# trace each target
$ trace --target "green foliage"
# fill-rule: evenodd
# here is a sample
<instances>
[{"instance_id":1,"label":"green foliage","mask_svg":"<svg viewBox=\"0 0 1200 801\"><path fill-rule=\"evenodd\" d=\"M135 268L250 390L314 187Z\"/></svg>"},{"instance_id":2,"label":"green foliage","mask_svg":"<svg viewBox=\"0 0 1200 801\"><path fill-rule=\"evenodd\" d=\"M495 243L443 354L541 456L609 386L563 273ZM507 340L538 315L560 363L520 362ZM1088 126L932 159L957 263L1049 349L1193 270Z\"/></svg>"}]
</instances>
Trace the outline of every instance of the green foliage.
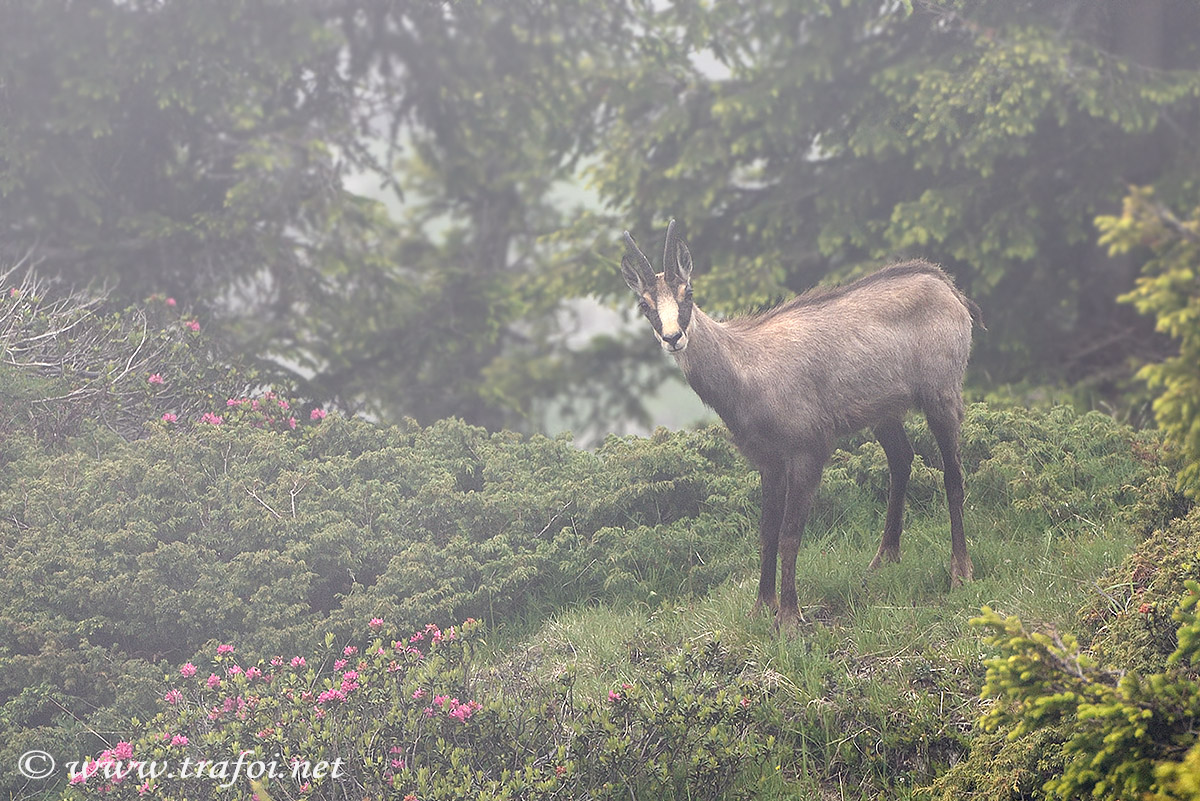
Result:
<instances>
[{"instance_id":1,"label":"green foliage","mask_svg":"<svg viewBox=\"0 0 1200 801\"><path fill-rule=\"evenodd\" d=\"M981 694L998 699L999 703L981 719L985 730L1014 721L1009 737L1014 740L1040 728L1068 723L1073 731L1061 748L1065 763L1062 773L1047 782L1044 789L1049 797L1072 798L1083 795L1103 799L1148 798L1180 798L1156 779L1167 774L1178 782L1179 765L1163 771L1163 767L1197 743L1200 714L1200 686L1194 672L1181 670L1147 675L1109 673L1083 652L1074 637L1027 631L1016 617L1004 618L987 607L975 624L991 632L986 642L1000 650L1000 655L988 661L988 677ZM1170 662L1191 661L1200 627L1189 610L1195 606L1200 584L1189 579L1188 594L1175 617L1180 623L1180 645Z\"/></svg>"},{"instance_id":2,"label":"green foliage","mask_svg":"<svg viewBox=\"0 0 1200 801\"><path fill-rule=\"evenodd\" d=\"M1153 348L1153 333L1113 300L1133 279L1132 265L1104 258L1095 248L1091 219L1117 202L1125 174L1145 175L1173 198L1197 171L1196 150L1187 136L1200 112L1200 12L1194 4L1164 4L1145 14L1129 6L1070 2L923 2L910 14L894 3L769 0L754 3L644 5L639 16L647 35L631 38L609 81L615 111L592 174L601 193L622 211L603 220L610 231L625 228L660 236L667 216L685 222L697 263L696 296L705 308L730 314L806 288L823 279L847 279L892 258L922 256L943 264L983 308L989 331L977 340L972 359L975 375L990 382L1092 380L1100 391L1113 392L1130 370L1130 360ZM593 282L611 291L619 286L611 262L595 265ZM601 221L586 219L576 229L588 233Z\"/></svg>"},{"instance_id":3,"label":"green foliage","mask_svg":"<svg viewBox=\"0 0 1200 801\"><path fill-rule=\"evenodd\" d=\"M974 624L990 632L986 642L999 651L989 662L983 697L995 699L980 718L986 733L973 743L970 758L936 781L932 797L980 799L1047 797L1054 798L1193 798L1188 787L1196 779L1192 754L1200 732L1196 725L1200 709L1200 691L1195 668L1200 626L1194 613L1200 588L1193 577L1200 552L1200 513L1194 511L1156 532L1098 582L1105 589L1107 604L1084 607L1083 621L1094 633L1087 647L1070 635L1028 630L1016 616L1004 617L987 608Z\"/></svg>"},{"instance_id":4,"label":"green foliage","mask_svg":"<svg viewBox=\"0 0 1200 801\"><path fill-rule=\"evenodd\" d=\"M152 419L193 422L254 382L254 372L238 364L218 347L190 314L177 309L176 300L157 296L121 311L104 312L104 296L58 290L29 272L20 277L14 267L0 274L0 352L6 355L0 369L0 431L13 435L28 431L44 442L61 443L90 427L101 427L127 439L141 437Z\"/></svg>"},{"instance_id":5,"label":"green foliage","mask_svg":"<svg viewBox=\"0 0 1200 801\"><path fill-rule=\"evenodd\" d=\"M538 237L556 230L565 211L550 204L554 189L572 175L581 141L592 138L594 90L574 65L606 55L595 42L592 8L533 0L503 7L485 3L236 0L144 2L5 2L0 37L0 241L0 261L32 254L42 272L76 284L100 280L112 285L119 307L158 292L187 303L221 342L254 361L267 382L295 386L316 402L397 419L409 414L427 423L454 414L491 427L532 427L529 394L501 392L507 373L527 372L526 386L546 387L537 375L570 376L556 313L562 296L529 284L548 259Z\"/></svg>"},{"instance_id":6,"label":"green foliage","mask_svg":"<svg viewBox=\"0 0 1200 801\"><path fill-rule=\"evenodd\" d=\"M625 684L601 698L578 697L571 672L564 672L545 694L518 692L511 676L483 675L475 652L481 625L474 620L443 630L432 624L400 638L378 618L371 620L371 641L334 647L335 637L326 637L325 648L308 657L274 658L251 665L234 657L232 646L222 646L200 668L188 661L170 683L163 710L131 736L74 770L71 796L78 797L201 799L245 797L253 779L273 799L371 797L438 799L485 798L524 799L553 798L723 798L739 776L758 772L772 741L754 729L761 692L738 675L740 667L716 640L694 644L647 671L645 683Z\"/></svg>"},{"instance_id":7,"label":"green foliage","mask_svg":"<svg viewBox=\"0 0 1200 801\"><path fill-rule=\"evenodd\" d=\"M1152 187L1133 187L1125 198L1122 216L1099 216L1095 222L1102 233L1100 241L1114 254L1150 251L1135 289L1121 297L1122 302L1132 303L1140 313L1155 317L1157 330L1178 341L1178 354L1144 366L1137 374L1158 394L1153 403L1156 421L1183 463L1178 476L1178 487L1192 497L1200 496L1200 370L1200 291L1197 287L1197 271L1200 267L1200 205L1195 209L1189 219L1180 220L1155 197Z\"/></svg>"},{"instance_id":8,"label":"green foliage","mask_svg":"<svg viewBox=\"0 0 1200 801\"><path fill-rule=\"evenodd\" d=\"M87 741L86 729L112 727L119 715L145 706L144 686L127 685L122 676L145 675L145 663L188 657L212 640L248 642L265 651L302 647L323 629L346 635L363 617L382 616L410 625L429 617L443 621L470 614L519 627L567 604L602 601L656 605L663 597L704 592L743 564L751 544L750 494L757 488L724 435L716 429L647 441L613 440L596 455L575 449L568 441L489 434L456 422L385 429L331 417L292 436L234 420L175 432L162 425L146 439L128 445L96 435L77 442L81 450L47 456L18 436L5 441L0 604L0 694L7 751L32 737L64 751ZM85 728L60 715L63 709L95 708ZM113 668L99 673L85 668L102 654Z\"/></svg>"},{"instance_id":9,"label":"green foliage","mask_svg":"<svg viewBox=\"0 0 1200 801\"><path fill-rule=\"evenodd\" d=\"M159 291L195 307L206 329L253 359L268 382L293 386L315 402L391 420L455 415L490 428L536 429L552 415L603 433L615 420L644 417L641 397L663 379L662 366L647 367L644 339L606 333L586 343L576 335L577 297L617 291L616 233L625 227L649 233L671 214L687 225L699 260L697 295L711 309L737 312L829 278L847 278L885 259L921 255L943 263L984 307L991 331L976 347L976 373L989 381L1093 379L1101 395L1122 391L1131 360L1154 345L1148 325L1112 301L1132 280L1130 265L1096 253L1090 220L1115 202L1126 172L1176 202L1197 166L1189 136L1198 112L1200 55L1195 4L1167 2L1144 14L1120 4L973 2L878 3L775 0L733 4L521 0L504 4L413 0L146 2L7 2L0 40L0 213L4 260L32 252L45 272L74 282L110 280L122 305Z\"/></svg>"},{"instance_id":10,"label":"green foliage","mask_svg":"<svg viewBox=\"0 0 1200 801\"><path fill-rule=\"evenodd\" d=\"M380 427L331 415L318 422L302 412L297 431L279 421L258 428L281 399L262 396L257 411L242 398L214 403L221 425L152 424L148 438L130 443L90 430L50 450L16 429L0 447L0 763L38 745L60 756L96 752L95 732L118 731L129 716L148 716L162 664L201 658L219 642L264 655L307 653L317 632L332 631L339 643L353 640L362 620L381 616L401 628L479 617L499 636L515 639L568 610L597 606L668 618L755 565L759 482L720 428L610 439L594 452L578 450L568 440L490 433L458 422ZM972 670L948 655L961 625L933 622L932 610L946 610L945 521L935 444L923 424L910 428L916 450L904 564L879 571L864 591L862 572L876 545L885 507L886 459L874 441L852 442L832 460L801 551L801 600L815 620L864 619L855 647L828 638L806 700L765 731L837 780L866 773L878 784L901 763L924 775L962 750L969 700L946 706L945 697L969 698ZM1046 413L971 406L963 439L970 497L967 510L981 593L1004 596L1053 553L1083 572L1096 560L1078 556L1095 539L1110 549L1128 540L1122 510L1145 481L1162 477L1147 445L1107 417L1061 409ZM615 634L616 659L654 650L633 627ZM880 656L916 641L929 642L902 662ZM721 616L742 618L751 605L748 589ZM868 749L845 731L863 732L879 741ZM569 652L546 670L573 662ZM973 594L958 603L977 609Z\"/></svg>"}]
</instances>

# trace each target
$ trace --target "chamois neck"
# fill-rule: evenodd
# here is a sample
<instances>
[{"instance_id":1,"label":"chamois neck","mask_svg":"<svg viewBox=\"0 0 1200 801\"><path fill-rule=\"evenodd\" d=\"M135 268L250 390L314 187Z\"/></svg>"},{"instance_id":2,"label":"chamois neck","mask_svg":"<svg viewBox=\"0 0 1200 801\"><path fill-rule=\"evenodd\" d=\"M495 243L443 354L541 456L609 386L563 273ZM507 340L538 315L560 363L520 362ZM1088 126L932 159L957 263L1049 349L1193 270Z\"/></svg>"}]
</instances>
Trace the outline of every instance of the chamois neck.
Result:
<instances>
[{"instance_id":1,"label":"chamois neck","mask_svg":"<svg viewBox=\"0 0 1200 801\"><path fill-rule=\"evenodd\" d=\"M705 403L711 407L727 422L744 385L744 378L738 364L737 354L745 349L745 345L738 333L708 316L698 307L693 307L692 325L688 329L688 347L674 356L688 383Z\"/></svg>"}]
</instances>

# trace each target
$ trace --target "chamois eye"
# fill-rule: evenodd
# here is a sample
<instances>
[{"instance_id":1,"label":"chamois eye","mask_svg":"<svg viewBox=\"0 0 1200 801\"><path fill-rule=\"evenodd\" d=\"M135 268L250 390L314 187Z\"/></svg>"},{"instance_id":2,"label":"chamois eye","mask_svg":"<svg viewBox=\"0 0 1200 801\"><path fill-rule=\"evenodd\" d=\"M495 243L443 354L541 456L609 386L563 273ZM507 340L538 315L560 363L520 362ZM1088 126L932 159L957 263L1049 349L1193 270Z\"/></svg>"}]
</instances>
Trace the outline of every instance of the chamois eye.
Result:
<instances>
[{"instance_id":1,"label":"chamois eye","mask_svg":"<svg viewBox=\"0 0 1200 801\"><path fill-rule=\"evenodd\" d=\"M643 300L639 302L638 307L640 312L644 315L648 315L652 310L650 304Z\"/></svg>"}]
</instances>

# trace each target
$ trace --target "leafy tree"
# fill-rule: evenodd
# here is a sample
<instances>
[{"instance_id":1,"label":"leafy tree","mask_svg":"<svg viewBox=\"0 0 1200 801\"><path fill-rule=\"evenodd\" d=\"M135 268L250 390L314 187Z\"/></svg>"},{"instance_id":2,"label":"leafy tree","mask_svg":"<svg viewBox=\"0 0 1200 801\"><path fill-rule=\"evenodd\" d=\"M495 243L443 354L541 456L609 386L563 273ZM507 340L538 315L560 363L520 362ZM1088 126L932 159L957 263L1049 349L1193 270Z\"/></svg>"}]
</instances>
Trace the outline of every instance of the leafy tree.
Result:
<instances>
[{"instance_id":1,"label":"leafy tree","mask_svg":"<svg viewBox=\"0 0 1200 801\"><path fill-rule=\"evenodd\" d=\"M1153 405L1157 421L1183 462L1178 478L1178 487L1192 497L1200 496L1200 286L1197 282L1197 271L1200 267L1200 207L1196 208L1188 219L1180 220L1156 197L1152 187L1132 188L1125 199L1121 216L1099 216L1096 223L1102 232L1101 242L1115 254L1150 251L1134 290L1122 296L1121 300L1134 305L1140 313L1155 316L1157 329L1179 342L1178 354L1143 367L1138 374L1151 388L1161 390Z\"/></svg>"},{"instance_id":2,"label":"leafy tree","mask_svg":"<svg viewBox=\"0 0 1200 801\"><path fill-rule=\"evenodd\" d=\"M538 324L537 342L554 341L557 297L526 289L525 277L542 265L536 238L557 228L559 217L548 205L548 189L572 172L575 155L593 127L579 104L587 85L571 72L594 21L588 11L536 0L500 5L407 0L152 2L4 2L0 49L0 245L13 260L32 250L43 272L76 284L107 280L121 303L160 293L197 307L206 326L255 358L268 380L288 379L316 400L393 417L409 414L426 421L454 414L495 427L526 422L510 398L485 386L499 356L527 342ZM350 190L367 177L381 183L396 209L393 222L382 203Z\"/></svg>"},{"instance_id":3,"label":"leafy tree","mask_svg":"<svg viewBox=\"0 0 1200 801\"><path fill-rule=\"evenodd\" d=\"M826 277L847 277L889 258L921 256L943 263L983 307L990 333L979 339L974 360L977 372L993 381L1103 380L1127 375L1129 357L1155 357L1162 343L1114 298L1132 283L1133 264L1105 259L1095 246L1092 218L1117 200L1125 182L1153 183L1172 195L1198 167L1192 133L1200 124L1200 7L1189 3L1118 4L952 0L906 4L773 0L705 5L682 1L640 6L645 35L630 41L611 78L607 100L614 110L592 173L602 195L622 211L606 219L609 230L659 231L668 214L686 222L699 261L697 297L717 310L735 310L802 289ZM613 268L596 264L596 285Z\"/></svg>"},{"instance_id":4,"label":"leafy tree","mask_svg":"<svg viewBox=\"0 0 1200 801\"><path fill-rule=\"evenodd\" d=\"M984 307L991 332L977 347L976 368L991 381L1091 378L1106 390L1127 373L1130 358L1159 358L1162 345L1144 321L1112 300L1132 283L1133 263L1107 260L1095 247L1091 220L1115 202L1124 183L1152 184L1170 202L1197 167L1188 132L1200 125L1200 8L1171 0L1132 4L947 0L899 4L774 0L727 4L523 0L506 4L391 0L37 3L0 0L6 24L0 32L0 247L19 255L35 247L46 270L75 282L110 279L122 301L160 292L197 306L206 325L256 357L265 376L292 381L316 401L393 418L457 415L488 426L536 427L554 395L575 390L562 410L597 429L642 413L637 396L666 372L619 336L572 347L564 298L615 292L616 233L625 227L649 233L672 214L686 224L700 261L700 298L716 311L744 308L890 258L919 255L944 263ZM583 172L600 198L589 213L576 213L564 192ZM390 209L351 188L378 181Z\"/></svg>"}]
</instances>

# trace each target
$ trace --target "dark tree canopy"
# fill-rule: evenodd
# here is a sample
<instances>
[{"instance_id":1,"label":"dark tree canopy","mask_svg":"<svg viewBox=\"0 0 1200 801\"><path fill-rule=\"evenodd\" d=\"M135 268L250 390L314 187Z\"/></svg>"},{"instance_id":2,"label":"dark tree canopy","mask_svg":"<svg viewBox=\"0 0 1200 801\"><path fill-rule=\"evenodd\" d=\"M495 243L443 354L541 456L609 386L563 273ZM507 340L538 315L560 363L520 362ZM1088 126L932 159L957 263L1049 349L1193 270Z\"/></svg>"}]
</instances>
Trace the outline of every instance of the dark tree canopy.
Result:
<instances>
[{"instance_id":1,"label":"dark tree canopy","mask_svg":"<svg viewBox=\"0 0 1200 801\"><path fill-rule=\"evenodd\" d=\"M1200 5L1164 0L1133 4L1062 2L919 2L911 13L870 2L837 3L774 1L700 7L678 2L656 13L640 60L624 60L616 117L596 173L606 197L627 199L631 216L642 229L670 214L688 222L695 253L712 268L700 271L697 294L729 310L900 257L923 256L945 265L983 306L991 333L977 345L974 362L980 376L995 381L1074 381L1128 374L1127 359L1155 353L1150 330L1114 301L1131 284L1138 265L1106 258L1097 248L1093 217L1117 206L1128 182L1154 182L1167 194L1194 191L1200 124Z\"/></svg>"},{"instance_id":2,"label":"dark tree canopy","mask_svg":"<svg viewBox=\"0 0 1200 801\"><path fill-rule=\"evenodd\" d=\"M990 332L977 343L973 364L977 383L1078 384L1107 396L1122 391L1136 363L1163 358L1167 345L1118 295L1130 289L1139 267L1137 253L1112 258L1096 245L1095 216L1114 212L1128 184L1151 185L1172 208L1195 207L1200 108L1200 7L1186 0L1122 3L931 0L893 4L775 0L739 3L369 0L92 2L0 0L0 249L9 264L32 250L43 272L77 283L106 280L122 302L161 292L194 307L234 348L252 355L264 375L321 402L389 418L458 416L492 427L537 428L560 401L570 420L599 431L644 413L638 397L670 370L637 338L609 332L581 346L564 302L591 294L616 298L620 230L660 231L668 216L680 219L697 254L697 298L715 311L743 311L822 281L843 279L892 259L921 256L944 265L984 309ZM374 182L388 205L350 189ZM583 184L597 199L579 204Z\"/></svg>"}]
</instances>

